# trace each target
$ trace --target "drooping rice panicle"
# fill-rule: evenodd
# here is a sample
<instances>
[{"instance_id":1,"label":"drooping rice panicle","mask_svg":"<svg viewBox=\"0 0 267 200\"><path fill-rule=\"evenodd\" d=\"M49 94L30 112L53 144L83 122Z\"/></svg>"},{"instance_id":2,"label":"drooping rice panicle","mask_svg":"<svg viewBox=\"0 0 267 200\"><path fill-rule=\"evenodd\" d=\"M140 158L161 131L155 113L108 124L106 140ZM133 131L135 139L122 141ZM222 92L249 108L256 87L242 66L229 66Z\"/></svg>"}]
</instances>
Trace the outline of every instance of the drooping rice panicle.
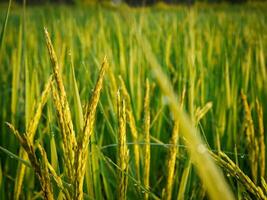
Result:
<instances>
[{"instance_id":1,"label":"drooping rice panicle","mask_svg":"<svg viewBox=\"0 0 267 200\"><path fill-rule=\"evenodd\" d=\"M47 171L46 164L42 165L43 164L39 162L36 156L32 142L31 142L29 137L25 134L20 135L20 134L11 124L7 123L8 126L12 131L24 149L27 154L32 166L39 181L41 186L41 191L42 189L44 199L48 200L52 200L54 199L53 196L52 188L49 175L48 176ZM43 153L45 152L41 152L43 161L44 160L47 160L46 156L47 155Z\"/></svg>"},{"instance_id":2,"label":"drooping rice panicle","mask_svg":"<svg viewBox=\"0 0 267 200\"><path fill-rule=\"evenodd\" d=\"M37 127L39 123L44 105L46 104L50 91L51 91L52 78L51 76L48 80L47 84L45 86L44 90L41 95L40 101L37 106L36 111L30 122L28 127L27 128L26 133L29 138L30 141L33 142L34 137L36 133ZM14 199L19 199L20 194L23 181L25 172L25 165L19 163L17 170L17 175L15 183L14 195ZM21 148L19 154L22 159L27 159L27 155L25 151Z\"/></svg>"},{"instance_id":3,"label":"drooping rice panicle","mask_svg":"<svg viewBox=\"0 0 267 200\"><path fill-rule=\"evenodd\" d=\"M264 193L261 187L257 186L231 159L224 153L223 152L219 152L219 155L214 154L216 153L211 152L210 153L212 156L221 167L226 171L234 178L241 183L245 187L247 191L251 192L254 196L255 198L259 199L266 200L267 196Z\"/></svg>"}]
</instances>

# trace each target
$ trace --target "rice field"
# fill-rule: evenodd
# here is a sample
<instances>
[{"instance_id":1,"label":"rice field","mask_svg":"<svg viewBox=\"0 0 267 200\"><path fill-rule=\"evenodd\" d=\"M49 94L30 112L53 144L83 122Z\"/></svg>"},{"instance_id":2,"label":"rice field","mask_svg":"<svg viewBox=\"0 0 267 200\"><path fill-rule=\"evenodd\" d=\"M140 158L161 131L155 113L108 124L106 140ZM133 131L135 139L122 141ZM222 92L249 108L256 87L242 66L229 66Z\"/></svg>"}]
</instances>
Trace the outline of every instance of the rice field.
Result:
<instances>
[{"instance_id":1,"label":"rice field","mask_svg":"<svg viewBox=\"0 0 267 200\"><path fill-rule=\"evenodd\" d=\"M173 6L158 4L151 7L131 8L125 5L116 7L107 4L78 7L58 5L30 6L0 5L0 199L98 199L169 199L267 199L266 167L267 91L267 3L249 3L240 5L216 4L212 5L198 4L191 7L181 5Z\"/></svg>"}]
</instances>

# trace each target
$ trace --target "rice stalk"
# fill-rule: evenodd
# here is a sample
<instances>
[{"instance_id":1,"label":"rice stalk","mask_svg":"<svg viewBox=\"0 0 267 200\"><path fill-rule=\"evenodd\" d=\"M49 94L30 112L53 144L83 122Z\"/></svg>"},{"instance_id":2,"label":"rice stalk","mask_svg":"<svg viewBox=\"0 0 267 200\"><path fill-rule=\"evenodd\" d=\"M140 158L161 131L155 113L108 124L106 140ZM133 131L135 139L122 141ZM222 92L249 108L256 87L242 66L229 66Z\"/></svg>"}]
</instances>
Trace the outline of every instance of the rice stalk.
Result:
<instances>
[{"instance_id":1,"label":"rice stalk","mask_svg":"<svg viewBox=\"0 0 267 200\"><path fill-rule=\"evenodd\" d=\"M145 157L144 166L144 186L149 192L150 188L150 184L149 182L150 174L150 85L148 79L146 79L146 89L144 103L144 140L145 144L144 149L144 159ZM149 193L146 192L144 196L144 199L148 199L149 197Z\"/></svg>"},{"instance_id":2,"label":"rice stalk","mask_svg":"<svg viewBox=\"0 0 267 200\"><path fill-rule=\"evenodd\" d=\"M68 187L65 187L62 181L61 177L59 177L54 169L50 163L49 162L47 166L50 173L53 179L56 183L58 187L63 193L66 200L71 200L71 197L67 188Z\"/></svg>"},{"instance_id":3,"label":"rice stalk","mask_svg":"<svg viewBox=\"0 0 267 200\"><path fill-rule=\"evenodd\" d=\"M111 66L108 71L108 79L110 82L110 84L109 84L111 91L110 89L111 93L111 99L113 106L113 113L117 108L117 98L116 94L117 96L116 92L118 91L118 88L114 72L113 73Z\"/></svg>"},{"instance_id":4,"label":"rice stalk","mask_svg":"<svg viewBox=\"0 0 267 200\"><path fill-rule=\"evenodd\" d=\"M185 192L187 183L191 168L192 165L190 160L189 159L188 163L184 169L183 174L182 172L182 177L180 183L177 199L177 200L181 200L185 199L185 194L184 196Z\"/></svg>"},{"instance_id":5,"label":"rice stalk","mask_svg":"<svg viewBox=\"0 0 267 200\"><path fill-rule=\"evenodd\" d=\"M7 25L10 11L12 2L12 0L9 0L8 7L5 17L4 24L3 22L0 38L0 60L2 60L1 55L2 57L2 50L5 36Z\"/></svg>"},{"instance_id":6,"label":"rice stalk","mask_svg":"<svg viewBox=\"0 0 267 200\"><path fill-rule=\"evenodd\" d=\"M118 122L119 129L118 132L118 154L117 161L119 169L118 173L117 194L118 200L125 200L126 198L127 191L128 177L127 178L128 171L129 151L127 147L126 140L126 113L125 102L121 97L120 91L118 91L117 98L117 102Z\"/></svg>"},{"instance_id":7,"label":"rice stalk","mask_svg":"<svg viewBox=\"0 0 267 200\"><path fill-rule=\"evenodd\" d=\"M179 142L178 143L179 133L179 121L175 119L171 138L169 143L170 143L171 146L170 146L168 154L167 166L166 166L168 170L167 171L167 181L165 186L164 191L163 199L168 200L169 200L172 198L172 194L174 178L175 167L176 161L176 157L178 152L178 148L177 146ZM185 95L186 90L184 87L181 97L180 103L181 109L183 106Z\"/></svg>"},{"instance_id":8,"label":"rice stalk","mask_svg":"<svg viewBox=\"0 0 267 200\"><path fill-rule=\"evenodd\" d=\"M135 162L135 166L136 176L139 183L140 181L140 157L138 141L138 133L136 125L135 118L133 113L133 109L132 109L130 96L128 92L124 82L121 76L119 76L120 81L121 85L121 89L122 93L125 98L126 104L126 113L127 115L132 136L134 145L133 144L134 152Z\"/></svg>"}]
</instances>

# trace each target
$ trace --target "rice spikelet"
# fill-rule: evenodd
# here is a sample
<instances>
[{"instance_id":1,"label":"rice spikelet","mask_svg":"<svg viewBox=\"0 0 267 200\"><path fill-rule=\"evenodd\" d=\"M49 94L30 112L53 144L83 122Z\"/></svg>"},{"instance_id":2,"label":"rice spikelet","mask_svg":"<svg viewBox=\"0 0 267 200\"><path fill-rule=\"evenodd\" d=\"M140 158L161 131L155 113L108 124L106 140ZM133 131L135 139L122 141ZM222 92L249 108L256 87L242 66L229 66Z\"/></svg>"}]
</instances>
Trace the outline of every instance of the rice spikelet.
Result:
<instances>
[{"instance_id":1,"label":"rice spikelet","mask_svg":"<svg viewBox=\"0 0 267 200\"><path fill-rule=\"evenodd\" d=\"M130 96L128 92L124 82L121 76L119 76L120 81L121 85L121 89L122 93L126 100L126 113L128 118L129 124L134 144L133 146L134 150L135 164L135 169L138 183L139 181L140 183L140 156L138 142L138 133L136 125L135 118L133 113L133 109L132 109Z\"/></svg>"},{"instance_id":2,"label":"rice spikelet","mask_svg":"<svg viewBox=\"0 0 267 200\"><path fill-rule=\"evenodd\" d=\"M258 117L259 141L259 153L260 151L259 160L260 172L260 176L264 178L265 176L265 150L264 133L264 128L263 113L262 104L261 106L258 100L256 100L256 108Z\"/></svg>"},{"instance_id":3,"label":"rice spikelet","mask_svg":"<svg viewBox=\"0 0 267 200\"><path fill-rule=\"evenodd\" d=\"M48 169L48 162L49 164L45 150L42 148L40 144L38 144L38 148L41 154L42 158L39 162L39 164L41 169L42 175L41 174L42 181L44 185L45 189L42 190L47 191L47 192L43 194L45 194L44 198L47 199L53 199L52 184L51 186L50 175Z\"/></svg>"},{"instance_id":4,"label":"rice spikelet","mask_svg":"<svg viewBox=\"0 0 267 200\"><path fill-rule=\"evenodd\" d=\"M244 131L246 135L246 138L248 147L249 157L251 169L252 177L255 184L257 182L258 166L258 156L259 148L258 141L256 138L254 130L254 123L251 114L251 109L249 105L247 100L247 96L241 91L241 98L243 103L243 107L245 114L243 125Z\"/></svg>"},{"instance_id":5,"label":"rice spikelet","mask_svg":"<svg viewBox=\"0 0 267 200\"><path fill-rule=\"evenodd\" d=\"M118 91L117 98L117 102L118 122L119 129L118 132L118 158L117 156L118 161L117 161L119 169L118 182L118 186L117 190L118 194L118 199L121 200L125 200L126 198L128 180L127 173L128 173L128 169L129 151L127 147L126 140L126 114L125 101L121 99L120 92L121 91Z\"/></svg>"},{"instance_id":6,"label":"rice spikelet","mask_svg":"<svg viewBox=\"0 0 267 200\"><path fill-rule=\"evenodd\" d=\"M69 158L70 153L71 155L70 148L68 148L68 142L65 123L64 120L62 108L60 105L60 101L59 96L56 90L54 85L53 84L52 91L54 104L57 112L58 121L61 131L61 136L63 144L62 148L63 152L63 158L65 165L65 172L71 183L74 177L72 164L70 159Z\"/></svg>"},{"instance_id":7,"label":"rice spikelet","mask_svg":"<svg viewBox=\"0 0 267 200\"><path fill-rule=\"evenodd\" d=\"M145 145L144 159L145 157L144 166L144 186L148 191L150 188L149 180L150 176L150 87L148 79L146 79L146 90L144 102L144 137ZM147 199L149 198L149 193L146 192L144 198Z\"/></svg>"}]
</instances>

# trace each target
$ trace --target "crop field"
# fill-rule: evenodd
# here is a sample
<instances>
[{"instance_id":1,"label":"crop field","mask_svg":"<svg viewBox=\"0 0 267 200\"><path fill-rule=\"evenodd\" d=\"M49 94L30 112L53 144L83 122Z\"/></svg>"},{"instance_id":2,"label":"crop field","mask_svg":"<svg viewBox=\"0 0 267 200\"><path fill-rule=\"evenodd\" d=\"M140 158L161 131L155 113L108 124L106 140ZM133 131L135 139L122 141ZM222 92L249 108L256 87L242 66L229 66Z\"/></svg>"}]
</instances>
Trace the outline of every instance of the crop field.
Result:
<instances>
[{"instance_id":1,"label":"crop field","mask_svg":"<svg viewBox=\"0 0 267 200\"><path fill-rule=\"evenodd\" d=\"M59 5L25 6L12 5L9 10L7 4L0 5L0 199L68 199L100 199L163 199L167 200L176 199L227 199L267 199L266 140L267 126L267 3L248 3L240 5L216 4L212 5L198 4L191 7L180 5L173 6L162 4L146 7L131 8L125 5L117 6L105 4L80 7Z\"/></svg>"}]
</instances>

